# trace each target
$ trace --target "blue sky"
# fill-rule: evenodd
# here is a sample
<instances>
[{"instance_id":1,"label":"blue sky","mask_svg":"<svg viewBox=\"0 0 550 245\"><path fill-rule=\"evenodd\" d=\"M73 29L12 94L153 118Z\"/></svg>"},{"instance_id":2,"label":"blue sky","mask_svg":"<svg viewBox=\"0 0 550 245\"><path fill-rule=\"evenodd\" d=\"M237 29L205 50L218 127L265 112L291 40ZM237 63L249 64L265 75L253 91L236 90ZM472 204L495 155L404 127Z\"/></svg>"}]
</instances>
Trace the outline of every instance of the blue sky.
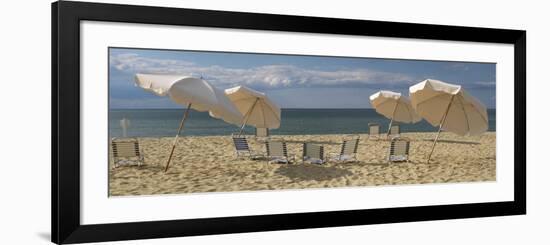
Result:
<instances>
[{"instance_id":1,"label":"blue sky","mask_svg":"<svg viewBox=\"0 0 550 245\"><path fill-rule=\"evenodd\" d=\"M224 89L239 85L244 85L265 93L283 108L371 108L368 97L379 90L390 90L408 95L408 87L428 78L461 85L471 94L479 99L489 108L495 108L495 83L496 65L487 63L406 60L315 56L278 55L264 54L161 50L110 48L109 57L109 80L110 108L182 108L167 98L155 96L134 85L134 74L139 73L178 74L202 77L216 87Z\"/></svg>"}]
</instances>

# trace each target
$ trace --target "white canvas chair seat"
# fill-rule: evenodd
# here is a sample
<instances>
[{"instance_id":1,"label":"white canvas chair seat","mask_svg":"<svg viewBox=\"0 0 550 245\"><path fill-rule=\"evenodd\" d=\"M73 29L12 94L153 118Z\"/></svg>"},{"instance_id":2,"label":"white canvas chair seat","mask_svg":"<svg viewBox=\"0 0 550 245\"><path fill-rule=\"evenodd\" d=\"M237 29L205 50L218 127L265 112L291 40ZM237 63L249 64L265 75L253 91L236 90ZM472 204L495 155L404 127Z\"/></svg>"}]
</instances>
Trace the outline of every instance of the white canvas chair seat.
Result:
<instances>
[{"instance_id":1,"label":"white canvas chair seat","mask_svg":"<svg viewBox=\"0 0 550 245\"><path fill-rule=\"evenodd\" d=\"M287 150L286 143L282 141L267 141L266 144L266 150L268 159L268 163L290 163L291 161Z\"/></svg>"},{"instance_id":2,"label":"white canvas chair seat","mask_svg":"<svg viewBox=\"0 0 550 245\"><path fill-rule=\"evenodd\" d=\"M380 139L380 125L375 123L370 123L368 124L369 132L369 138L374 137L378 139L379 137Z\"/></svg>"},{"instance_id":3,"label":"white canvas chair seat","mask_svg":"<svg viewBox=\"0 0 550 245\"><path fill-rule=\"evenodd\" d=\"M408 162L409 158L410 140L406 138L397 137L393 137L391 141L390 146L388 158L388 162L401 162L405 161Z\"/></svg>"},{"instance_id":4,"label":"white canvas chair seat","mask_svg":"<svg viewBox=\"0 0 550 245\"><path fill-rule=\"evenodd\" d=\"M140 149L139 142L137 139L133 138L125 139L121 139L113 138L111 141L111 150L113 158L114 166L117 167L120 165L128 165L137 164L139 166L144 163L144 157Z\"/></svg>"},{"instance_id":5,"label":"white canvas chair seat","mask_svg":"<svg viewBox=\"0 0 550 245\"><path fill-rule=\"evenodd\" d=\"M237 156L237 158L242 157L247 157L251 159L258 159L263 157L263 154L256 152L252 151L249 146L246 137L233 135L232 138L235 148L235 152Z\"/></svg>"},{"instance_id":6,"label":"white canvas chair seat","mask_svg":"<svg viewBox=\"0 0 550 245\"><path fill-rule=\"evenodd\" d=\"M325 162L324 155L324 147L321 145L319 145L311 143L304 143L303 146L303 152L302 161L317 164L322 164Z\"/></svg>"},{"instance_id":7,"label":"white canvas chair seat","mask_svg":"<svg viewBox=\"0 0 550 245\"><path fill-rule=\"evenodd\" d=\"M392 162L399 162L408 161L408 160L407 156L403 156L403 155L400 156L390 155L390 157L389 161Z\"/></svg>"},{"instance_id":8,"label":"white canvas chair seat","mask_svg":"<svg viewBox=\"0 0 550 245\"><path fill-rule=\"evenodd\" d=\"M350 139L344 140L342 144L342 147L340 153L335 153L329 154L329 157L331 161L345 162L352 161L357 161L357 150L359 143L359 137L357 136Z\"/></svg>"}]
</instances>

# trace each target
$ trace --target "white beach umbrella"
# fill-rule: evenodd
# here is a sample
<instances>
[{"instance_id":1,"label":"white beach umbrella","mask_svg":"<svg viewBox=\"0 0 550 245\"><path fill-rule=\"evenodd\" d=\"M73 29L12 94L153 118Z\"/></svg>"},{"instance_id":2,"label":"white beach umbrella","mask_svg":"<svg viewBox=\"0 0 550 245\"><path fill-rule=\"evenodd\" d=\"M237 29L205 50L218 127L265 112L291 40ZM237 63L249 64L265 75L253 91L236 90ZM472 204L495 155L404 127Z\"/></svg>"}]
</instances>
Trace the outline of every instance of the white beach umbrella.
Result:
<instances>
[{"instance_id":1,"label":"white beach umbrella","mask_svg":"<svg viewBox=\"0 0 550 245\"><path fill-rule=\"evenodd\" d=\"M257 91L244 86L238 86L224 90L228 97L244 117L242 123L239 135L242 133L245 125L250 125L259 128L266 128L275 129L280 127L281 115L281 111L280 107L267 97L266 94Z\"/></svg>"},{"instance_id":2,"label":"white beach umbrella","mask_svg":"<svg viewBox=\"0 0 550 245\"><path fill-rule=\"evenodd\" d=\"M421 120L420 116L416 113L408 97L396 92L382 90L370 96L370 101L373 108L380 114L391 120L389 126L387 134L389 135L390 130L392 125L394 121L406 123L415 123Z\"/></svg>"},{"instance_id":3,"label":"white beach umbrella","mask_svg":"<svg viewBox=\"0 0 550 245\"><path fill-rule=\"evenodd\" d=\"M488 129L488 121L487 110L484 104L470 95L459 85L451 84L436 80L428 79L410 87L410 95L412 104L418 114L434 126L440 126L428 159L428 163L430 159L442 129L462 136L467 135L480 135Z\"/></svg>"},{"instance_id":4,"label":"white beach umbrella","mask_svg":"<svg viewBox=\"0 0 550 245\"><path fill-rule=\"evenodd\" d=\"M188 76L172 75L136 74L135 84L138 86L159 96L169 96L175 102L184 105L188 105L174 140L171 152L166 165L165 171L167 171L180 133L188 116L189 110L192 109L199 111L209 111L210 116L217 118L232 124L239 125L242 120L242 116L240 113L222 91L214 87L204 80Z\"/></svg>"}]
</instances>

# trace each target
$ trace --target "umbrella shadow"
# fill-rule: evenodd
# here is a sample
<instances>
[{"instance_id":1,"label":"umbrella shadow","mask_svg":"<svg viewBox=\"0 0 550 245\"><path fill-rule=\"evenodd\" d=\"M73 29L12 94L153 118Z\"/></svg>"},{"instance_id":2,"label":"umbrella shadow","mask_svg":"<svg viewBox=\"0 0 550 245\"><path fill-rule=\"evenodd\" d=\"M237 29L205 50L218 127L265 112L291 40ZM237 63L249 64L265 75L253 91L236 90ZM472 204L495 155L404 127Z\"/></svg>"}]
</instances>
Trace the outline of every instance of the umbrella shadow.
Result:
<instances>
[{"instance_id":1,"label":"umbrella shadow","mask_svg":"<svg viewBox=\"0 0 550 245\"><path fill-rule=\"evenodd\" d=\"M448 140L440 139L436 142L440 143L444 143L459 144L475 145L479 145L482 143L478 142L468 141L452 140ZM431 139L423 139L423 141L427 141L432 142L435 140Z\"/></svg>"},{"instance_id":2,"label":"umbrella shadow","mask_svg":"<svg viewBox=\"0 0 550 245\"><path fill-rule=\"evenodd\" d=\"M308 164L298 164L296 165L285 165L278 168L274 173L285 176L293 180L302 181L314 180L317 181L324 181L351 175L353 173L349 170L333 167L328 167L320 165Z\"/></svg>"}]
</instances>

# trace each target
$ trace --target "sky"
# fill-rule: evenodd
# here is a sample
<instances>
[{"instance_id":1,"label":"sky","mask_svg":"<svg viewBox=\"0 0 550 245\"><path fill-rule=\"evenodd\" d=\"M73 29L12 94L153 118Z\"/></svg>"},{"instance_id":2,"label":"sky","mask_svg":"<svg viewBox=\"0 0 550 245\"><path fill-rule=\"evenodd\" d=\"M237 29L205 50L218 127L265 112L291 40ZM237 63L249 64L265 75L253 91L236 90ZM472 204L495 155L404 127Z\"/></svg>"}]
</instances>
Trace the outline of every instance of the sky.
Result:
<instances>
[{"instance_id":1,"label":"sky","mask_svg":"<svg viewBox=\"0 0 550 245\"><path fill-rule=\"evenodd\" d=\"M265 93L282 108L371 108L368 96L381 90L389 90L408 95L408 88L413 85L426 79L434 79L460 85L489 108L495 108L496 80L496 64L489 63L407 60L392 59L293 55L214 52L117 48L109 48L109 83L110 109L129 108L182 108L168 98L156 96L134 85L135 73L174 74L201 77L216 87L223 89L243 85Z\"/></svg>"}]
</instances>

